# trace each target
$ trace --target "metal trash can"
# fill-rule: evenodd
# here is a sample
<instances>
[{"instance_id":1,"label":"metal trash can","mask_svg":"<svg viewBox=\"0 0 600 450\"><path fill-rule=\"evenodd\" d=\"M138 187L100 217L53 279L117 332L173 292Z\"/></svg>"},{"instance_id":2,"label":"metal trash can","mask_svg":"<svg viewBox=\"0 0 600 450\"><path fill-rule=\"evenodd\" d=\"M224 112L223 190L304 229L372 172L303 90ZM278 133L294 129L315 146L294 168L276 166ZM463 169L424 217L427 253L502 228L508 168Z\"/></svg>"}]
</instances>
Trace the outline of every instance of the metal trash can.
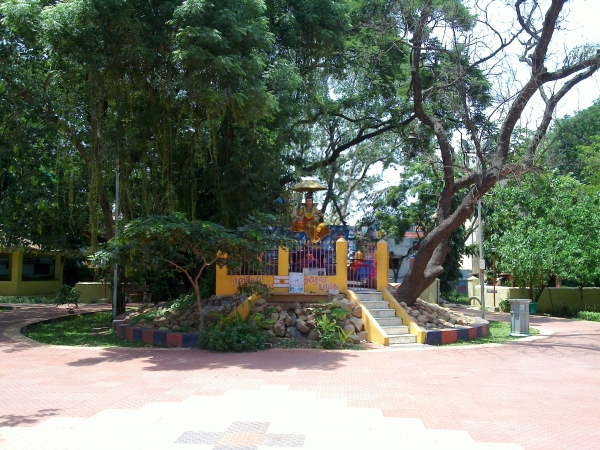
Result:
<instances>
[{"instance_id":1,"label":"metal trash can","mask_svg":"<svg viewBox=\"0 0 600 450\"><path fill-rule=\"evenodd\" d=\"M510 303L511 323L511 331L510 336L516 336L521 337L526 336L530 336L529 329L529 305L532 301L529 299L508 299Z\"/></svg>"}]
</instances>

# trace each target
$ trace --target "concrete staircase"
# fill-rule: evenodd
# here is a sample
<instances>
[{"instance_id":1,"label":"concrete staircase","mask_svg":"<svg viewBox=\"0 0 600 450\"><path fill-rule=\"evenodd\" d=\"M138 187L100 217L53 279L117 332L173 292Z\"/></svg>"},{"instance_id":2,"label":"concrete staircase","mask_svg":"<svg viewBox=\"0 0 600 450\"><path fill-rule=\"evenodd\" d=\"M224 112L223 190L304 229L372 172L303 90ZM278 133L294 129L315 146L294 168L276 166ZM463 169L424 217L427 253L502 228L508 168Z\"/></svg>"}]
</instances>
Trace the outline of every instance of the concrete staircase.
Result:
<instances>
[{"instance_id":1,"label":"concrete staircase","mask_svg":"<svg viewBox=\"0 0 600 450\"><path fill-rule=\"evenodd\" d=\"M401 344L409 344L416 343L416 336L409 333L409 327L403 324L402 318L396 316L396 311L389 306L389 301L383 300L381 292L374 291L372 292L354 292L362 304L371 314L388 336L390 345Z\"/></svg>"}]
</instances>

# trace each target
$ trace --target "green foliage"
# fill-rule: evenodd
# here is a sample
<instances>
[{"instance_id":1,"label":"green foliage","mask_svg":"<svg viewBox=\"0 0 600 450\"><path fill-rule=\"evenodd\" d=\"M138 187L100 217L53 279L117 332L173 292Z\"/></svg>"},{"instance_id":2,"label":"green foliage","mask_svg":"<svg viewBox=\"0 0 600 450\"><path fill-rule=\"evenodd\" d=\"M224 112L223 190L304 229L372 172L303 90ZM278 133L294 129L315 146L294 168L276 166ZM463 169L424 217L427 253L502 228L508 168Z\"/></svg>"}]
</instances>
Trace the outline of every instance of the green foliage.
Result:
<instances>
[{"instance_id":1,"label":"green foliage","mask_svg":"<svg viewBox=\"0 0 600 450\"><path fill-rule=\"evenodd\" d=\"M201 317L201 330L205 319L202 315L200 284L205 269L212 266L236 268L243 264L260 269L261 261L257 256L280 245L291 246L290 240L274 234L269 228L269 222L274 222L273 217L261 215L249 218L245 225L233 231L212 222L189 221L181 215L172 216L151 216L146 219L137 219L128 223L118 235L90 258L96 265L102 267L110 267L116 262L128 273L136 274L167 269L177 271L188 279L194 290Z\"/></svg>"},{"instance_id":2,"label":"green foliage","mask_svg":"<svg viewBox=\"0 0 600 450\"><path fill-rule=\"evenodd\" d=\"M503 300L499 303L500 311L506 313L510 312L510 302L506 299L504 300Z\"/></svg>"},{"instance_id":3,"label":"green foliage","mask_svg":"<svg viewBox=\"0 0 600 450\"><path fill-rule=\"evenodd\" d=\"M61 286L59 291L54 299L55 306L66 306L71 309L77 308L79 300L81 293L73 287L63 284Z\"/></svg>"},{"instance_id":4,"label":"green foliage","mask_svg":"<svg viewBox=\"0 0 600 450\"><path fill-rule=\"evenodd\" d=\"M571 176L563 176L554 173L540 175L532 174L527 176L520 182L510 182L503 186L494 188L486 223L488 240L486 246L488 254L492 245L497 248L498 270L512 272L519 287L527 289L533 301L537 301L545 288L551 275L557 275L566 282L578 286L593 285L600 277L600 254L597 250L600 244L600 216L596 213L599 202L597 197L588 193L581 184Z\"/></svg>"},{"instance_id":5,"label":"green foliage","mask_svg":"<svg viewBox=\"0 0 600 450\"><path fill-rule=\"evenodd\" d=\"M600 312L584 311L579 311L577 314L577 318L583 320L598 322L600 322Z\"/></svg>"},{"instance_id":6,"label":"green foliage","mask_svg":"<svg viewBox=\"0 0 600 450\"><path fill-rule=\"evenodd\" d=\"M556 120L547 140L546 163L549 167L558 167L561 174L566 175L572 173L580 182L585 180L598 186L596 172L589 166L590 160L597 160L597 154L588 152L597 145L597 136L600 136L600 100L597 99L592 106L573 115Z\"/></svg>"},{"instance_id":7,"label":"green foliage","mask_svg":"<svg viewBox=\"0 0 600 450\"><path fill-rule=\"evenodd\" d=\"M269 286L259 281L248 281L243 283L242 283L237 286L237 293L240 295L244 295L249 296L254 295L265 298L269 298L271 292Z\"/></svg>"},{"instance_id":8,"label":"green foliage","mask_svg":"<svg viewBox=\"0 0 600 450\"><path fill-rule=\"evenodd\" d=\"M236 352L255 351L265 348L266 341L264 336L261 331L244 322L237 321L232 323L218 324L213 327L203 330L200 334L198 347L215 351L226 352L232 351Z\"/></svg>"}]
</instances>

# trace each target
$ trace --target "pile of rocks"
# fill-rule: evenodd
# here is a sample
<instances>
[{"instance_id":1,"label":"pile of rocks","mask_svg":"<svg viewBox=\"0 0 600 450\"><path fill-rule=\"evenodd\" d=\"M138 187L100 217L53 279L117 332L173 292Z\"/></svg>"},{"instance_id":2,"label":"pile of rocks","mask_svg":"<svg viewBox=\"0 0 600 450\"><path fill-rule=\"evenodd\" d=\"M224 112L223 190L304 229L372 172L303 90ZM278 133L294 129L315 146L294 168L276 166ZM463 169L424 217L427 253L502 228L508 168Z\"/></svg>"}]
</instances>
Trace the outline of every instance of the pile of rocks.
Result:
<instances>
[{"instance_id":1,"label":"pile of rocks","mask_svg":"<svg viewBox=\"0 0 600 450\"><path fill-rule=\"evenodd\" d=\"M321 315L330 314L333 309L347 311L345 317L338 317L338 324L349 336L353 343L358 343L366 341L368 336L364 328L364 323L362 319L362 307L354 306L352 302L344 298L327 303L310 304L306 303L269 303L264 299L259 299L251 311L250 322L264 329L263 333L276 338L286 338L316 340L320 339L320 333L317 327L317 317Z\"/></svg>"},{"instance_id":2,"label":"pile of rocks","mask_svg":"<svg viewBox=\"0 0 600 450\"><path fill-rule=\"evenodd\" d=\"M407 306L404 302L399 303L418 323L420 327L426 330L432 329L457 328L473 324L478 323L477 319L451 310L440 306L436 304L426 302L419 299L411 306Z\"/></svg>"},{"instance_id":3,"label":"pile of rocks","mask_svg":"<svg viewBox=\"0 0 600 450\"><path fill-rule=\"evenodd\" d=\"M125 320L126 323L132 323L139 327L158 330L159 331L174 331L197 332L200 324L200 316L197 303L195 301L187 308L166 308L163 306L151 306L143 307L138 311L129 314ZM245 298L238 296L214 296L207 300L203 310L205 321L205 327L225 316L229 315ZM144 317L139 320L134 320L141 315Z\"/></svg>"}]
</instances>

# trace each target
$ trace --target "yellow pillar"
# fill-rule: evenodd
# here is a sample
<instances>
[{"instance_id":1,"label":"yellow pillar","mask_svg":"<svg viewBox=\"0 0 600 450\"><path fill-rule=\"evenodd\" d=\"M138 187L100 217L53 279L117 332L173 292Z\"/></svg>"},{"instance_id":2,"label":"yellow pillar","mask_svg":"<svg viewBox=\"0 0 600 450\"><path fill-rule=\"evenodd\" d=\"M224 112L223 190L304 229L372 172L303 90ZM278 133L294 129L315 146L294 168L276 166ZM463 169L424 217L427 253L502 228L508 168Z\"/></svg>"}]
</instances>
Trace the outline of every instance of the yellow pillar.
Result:
<instances>
[{"instance_id":1,"label":"yellow pillar","mask_svg":"<svg viewBox=\"0 0 600 450\"><path fill-rule=\"evenodd\" d=\"M377 242L376 258L377 264L377 290L380 291L387 288L389 283L389 257L387 243L385 240L382 239Z\"/></svg>"},{"instance_id":2,"label":"yellow pillar","mask_svg":"<svg viewBox=\"0 0 600 450\"><path fill-rule=\"evenodd\" d=\"M228 277L228 269L226 266L220 267L217 264L216 269L216 295L226 295L230 293L231 289L228 283L229 282Z\"/></svg>"},{"instance_id":3,"label":"yellow pillar","mask_svg":"<svg viewBox=\"0 0 600 450\"><path fill-rule=\"evenodd\" d=\"M341 293L346 293L348 289L348 277L347 260L348 244L346 240L341 236L336 242L336 277L339 281L339 286L338 291Z\"/></svg>"},{"instance_id":4,"label":"yellow pillar","mask_svg":"<svg viewBox=\"0 0 600 450\"><path fill-rule=\"evenodd\" d=\"M289 249L282 247L278 247L278 276L289 276Z\"/></svg>"}]
</instances>

